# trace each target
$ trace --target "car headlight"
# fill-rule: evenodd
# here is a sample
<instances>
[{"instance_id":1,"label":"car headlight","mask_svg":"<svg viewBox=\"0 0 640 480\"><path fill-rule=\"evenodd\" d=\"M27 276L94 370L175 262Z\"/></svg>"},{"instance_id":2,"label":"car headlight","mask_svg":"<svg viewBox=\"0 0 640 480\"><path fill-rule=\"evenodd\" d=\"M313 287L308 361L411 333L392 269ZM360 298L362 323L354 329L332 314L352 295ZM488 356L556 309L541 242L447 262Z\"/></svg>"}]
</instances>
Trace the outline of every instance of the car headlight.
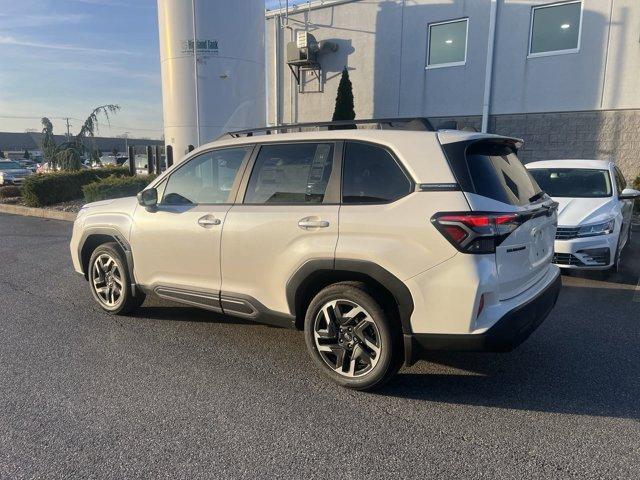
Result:
<instances>
[{"instance_id":1,"label":"car headlight","mask_svg":"<svg viewBox=\"0 0 640 480\"><path fill-rule=\"evenodd\" d=\"M581 237L595 236L600 235L604 235L613 233L615 226L615 219L611 219L606 222L597 224L589 225L582 226L578 231L578 236Z\"/></svg>"}]
</instances>

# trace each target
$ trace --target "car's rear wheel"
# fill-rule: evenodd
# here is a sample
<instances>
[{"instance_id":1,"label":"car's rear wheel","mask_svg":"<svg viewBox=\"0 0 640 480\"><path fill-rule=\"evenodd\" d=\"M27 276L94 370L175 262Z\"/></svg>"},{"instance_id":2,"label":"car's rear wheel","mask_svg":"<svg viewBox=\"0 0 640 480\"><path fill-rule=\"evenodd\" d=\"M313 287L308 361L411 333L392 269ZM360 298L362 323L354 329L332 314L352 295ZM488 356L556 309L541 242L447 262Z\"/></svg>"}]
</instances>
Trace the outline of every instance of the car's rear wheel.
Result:
<instances>
[{"instance_id":1,"label":"car's rear wheel","mask_svg":"<svg viewBox=\"0 0 640 480\"><path fill-rule=\"evenodd\" d=\"M402 346L399 328L362 283L350 282L342 282L327 287L320 291L311 302L305 317L305 337L308 349L315 364L328 376L336 382L345 387L363 390L379 387L395 374L402 364Z\"/></svg>"},{"instance_id":2,"label":"car's rear wheel","mask_svg":"<svg viewBox=\"0 0 640 480\"><path fill-rule=\"evenodd\" d=\"M89 280L92 296L101 308L112 314L126 314L138 307L145 301L145 295L139 291L133 296L126 260L117 243L112 242L100 245L94 251L89 262Z\"/></svg>"}]
</instances>

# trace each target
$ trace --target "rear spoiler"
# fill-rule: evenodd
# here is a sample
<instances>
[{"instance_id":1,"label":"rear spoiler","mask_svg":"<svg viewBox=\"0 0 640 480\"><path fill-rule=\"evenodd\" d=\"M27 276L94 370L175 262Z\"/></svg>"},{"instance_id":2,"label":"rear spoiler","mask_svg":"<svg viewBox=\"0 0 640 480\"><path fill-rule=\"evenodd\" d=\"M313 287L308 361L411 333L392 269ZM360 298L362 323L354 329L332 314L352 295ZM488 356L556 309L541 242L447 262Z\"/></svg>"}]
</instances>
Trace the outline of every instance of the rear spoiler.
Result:
<instances>
[{"instance_id":1,"label":"rear spoiler","mask_svg":"<svg viewBox=\"0 0 640 480\"><path fill-rule=\"evenodd\" d=\"M455 130L439 130L436 134L441 145L445 145L458 142L475 143L475 141L488 140L492 140L498 143L509 144L518 151L524 144L524 140L519 138L478 132L471 132Z\"/></svg>"}]
</instances>

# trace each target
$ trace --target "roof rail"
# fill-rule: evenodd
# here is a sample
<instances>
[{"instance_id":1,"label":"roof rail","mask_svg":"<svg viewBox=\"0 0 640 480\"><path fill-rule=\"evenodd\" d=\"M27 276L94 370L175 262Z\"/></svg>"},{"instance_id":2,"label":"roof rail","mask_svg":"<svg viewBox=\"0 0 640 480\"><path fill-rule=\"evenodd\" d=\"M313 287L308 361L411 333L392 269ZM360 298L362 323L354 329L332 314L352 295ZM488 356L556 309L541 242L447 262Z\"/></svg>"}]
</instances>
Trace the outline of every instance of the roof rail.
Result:
<instances>
[{"instance_id":1,"label":"roof rail","mask_svg":"<svg viewBox=\"0 0 640 480\"><path fill-rule=\"evenodd\" d=\"M221 139L228 136L235 138L252 136L256 134L262 134L267 135L279 133L284 133L301 132L305 130L318 130L323 129L328 130L357 129L359 125L365 125L374 126L375 129L389 129L423 131L435 131L430 121L425 117L413 117L411 118L396 118L366 119L335 121L287 124L228 132L217 138Z\"/></svg>"}]
</instances>

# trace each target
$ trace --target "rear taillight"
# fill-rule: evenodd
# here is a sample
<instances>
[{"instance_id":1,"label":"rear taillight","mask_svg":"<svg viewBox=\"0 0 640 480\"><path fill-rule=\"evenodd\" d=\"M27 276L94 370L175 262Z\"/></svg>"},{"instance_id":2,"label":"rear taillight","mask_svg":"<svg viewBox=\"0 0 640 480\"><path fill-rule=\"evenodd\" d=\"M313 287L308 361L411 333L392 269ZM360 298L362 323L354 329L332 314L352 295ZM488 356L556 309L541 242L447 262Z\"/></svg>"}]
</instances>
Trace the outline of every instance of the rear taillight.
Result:
<instances>
[{"instance_id":1,"label":"rear taillight","mask_svg":"<svg viewBox=\"0 0 640 480\"><path fill-rule=\"evenodd\" d=\"M461 252L478 254L495 253L495 248L510 234L523 223L524 218L515 213L492 213L463 212L459 213L439 213L434 215L431 220L435 227Z\"/></svg>"}]
</instances>

